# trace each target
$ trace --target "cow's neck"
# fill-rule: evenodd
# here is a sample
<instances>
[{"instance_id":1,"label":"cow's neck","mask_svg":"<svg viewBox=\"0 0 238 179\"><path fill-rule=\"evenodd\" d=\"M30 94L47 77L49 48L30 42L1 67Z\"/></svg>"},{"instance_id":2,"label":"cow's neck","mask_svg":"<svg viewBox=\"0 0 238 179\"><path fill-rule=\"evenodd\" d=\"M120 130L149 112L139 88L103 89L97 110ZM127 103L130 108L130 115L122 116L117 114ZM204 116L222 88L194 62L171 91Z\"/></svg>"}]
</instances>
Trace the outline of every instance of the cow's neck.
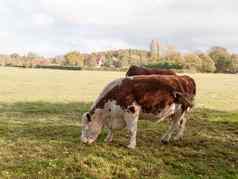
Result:
<instances>
[{"instance_id":1,"label":"cow's neck","mask_svg":"<svg viewBox=\"0 0 238 179\"><path fill-rule=\"evenodd\" d=\"M103 109L98 109L94 111L94 115L97 115L95 121L96 119L95 123L96 121L100 127L104 127L106 124L107 123L106 118L106 114Z\"/></svg>"}]
</instances>

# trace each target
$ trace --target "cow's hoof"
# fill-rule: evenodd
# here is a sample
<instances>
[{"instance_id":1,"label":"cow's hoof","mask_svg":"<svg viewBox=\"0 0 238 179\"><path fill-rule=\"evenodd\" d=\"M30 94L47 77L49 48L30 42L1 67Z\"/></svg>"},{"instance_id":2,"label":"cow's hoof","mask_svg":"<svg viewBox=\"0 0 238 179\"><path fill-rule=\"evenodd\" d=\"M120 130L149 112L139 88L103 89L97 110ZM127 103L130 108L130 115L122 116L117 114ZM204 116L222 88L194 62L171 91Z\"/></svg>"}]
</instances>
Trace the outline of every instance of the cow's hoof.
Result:
<instances>
[{"instance_id":1,"label":"cow's hoof","mask_svg":"<svg viewBox=\"0 0 238 179\"><path fill-rule=\"evenodd\" d=\"M92 139L88 139L87 143L90 144L91 144L95 141Z\"/></svg>"},{"instance_id":2,"label":"cow's hoof","mask_svg":"<svg viewBox=\"0 0 238 179\"><path fill-rule=\"evenodd\" d=\"M87 138L81 138L81 140L83 143L87 143L88 142Z\"/></svg>"},{"instance_id":3,"label":"cow's hoof","mask_svg":"<svg viewBox=\"0 0 238 179\"><path fill-rule=\"evenodd\" d=\"M173 141L177 142L178 141L182 141L182 137L175 137L174 136Z\"/></svg>"},{"instance_id":4,"label":"cow's hoof","mask_svg":"<svg viewBox=\"0 0 238 179\"><path fill-rule=\"evenodd\" d=\"M134 144L130 144L126 146L128 147L127 148L131 149L135 149L136 145Z\"/></svg>"},{"instance_id":5,"label":"cow's hoof","mask_svg":"<svg viewBox=\"0 0 238 179\"><path fill-rule=\"evenodd\" d=\"M109 140L105 139L104 142L108 144L111 144L112 142L112 140Z\"/></svg>"},{"instance_id":6,"label":"cow's hoof","mask_svg":"<svg viewBox=\"0 0 238 179\"><path fill-rule=\"evenodd\" d=\"M106 137L104 140L105 143L110 143L108 144L112 143L113 139L112 137Z\"/></svg>"},{"instance_id":7,"label":"cow's hoof","mask_svg":"<svg viewBox=\"0 0 238 179\"><path fill-rule=\"evenodd\" d=\"M164 139L160 140L161 144L165 144L163 145L169 144L169 141L167 140Z\"/></svg>"}]
</instances>

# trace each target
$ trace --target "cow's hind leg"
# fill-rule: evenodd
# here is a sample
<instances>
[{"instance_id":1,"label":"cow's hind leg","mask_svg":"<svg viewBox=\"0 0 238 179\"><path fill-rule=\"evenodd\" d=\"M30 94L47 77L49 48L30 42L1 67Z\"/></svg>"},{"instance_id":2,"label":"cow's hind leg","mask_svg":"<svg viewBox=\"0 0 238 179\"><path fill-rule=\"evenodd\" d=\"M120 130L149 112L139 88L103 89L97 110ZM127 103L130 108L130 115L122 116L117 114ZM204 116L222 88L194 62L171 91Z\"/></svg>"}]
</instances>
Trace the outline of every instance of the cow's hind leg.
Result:
<instances>
[{"instance_id":1,"label":"cow's hind leg","mask_svg":"<svg viewBox=\"0 0 238 179\"><path fill-rule=\"evenodd\" d=\"M185 116L185 112L184 112L181 117L179 121L179 126L177 132L176 130L176 134L173 139L176 141L179 140L181 140L183 136L185 129L185 127L187 119Z\"/></svg>"},{"instance_id":2,"label":"cow's hind leg","mask_svg":"<svg viewBox=\"0 0 238 179\"><path fill-rule=\"evenodd\" d=\"M171 121L171 125L170 125L168 130L166 132L162 137L161 139L161 143L165 144L169 143L170 140L173 133L176 129L177 125L176 123L178 122L173 120Z\"/></svg>"},{"instance_id":3,"label":"cow's hind leg","mask_svg":"<svg viewBox=\"0 0 238 179\"><path fill-rule=\"evenodd\" d=\"M166 144L167 142L168 144L173 134L176 133L176 132L178 133L177 134L181 135L183 133L182 129L181 132L180 130L180 126L181 128L180 123L183 118L183 112L179 111L177 112L172 116L170 117L172 117L171 122L172 123L169 128L167 132L163 135L161 139L161 143ZM180 131L179 132L176 131Z\"/></svg>"}]
</instances>

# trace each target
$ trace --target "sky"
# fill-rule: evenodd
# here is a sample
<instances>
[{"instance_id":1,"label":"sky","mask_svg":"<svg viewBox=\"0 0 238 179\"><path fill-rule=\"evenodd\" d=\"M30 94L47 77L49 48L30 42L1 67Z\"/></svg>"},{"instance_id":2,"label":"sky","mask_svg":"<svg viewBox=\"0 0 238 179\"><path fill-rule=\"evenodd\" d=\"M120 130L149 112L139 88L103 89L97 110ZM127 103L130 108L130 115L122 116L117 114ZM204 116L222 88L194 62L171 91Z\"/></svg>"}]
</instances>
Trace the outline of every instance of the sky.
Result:
<instances>
[{"instance_id":1,"label":"sky","mask_svg":"<svg viewBox=\"0 0 238 179\"><path fill-rule=\"evenodd\" d=\"M213 46L223 46L234 52L238 52L238 0L0 0L0 54L9 53L14 53L25 54L30 51L39 54L47 56L53 56L63 54L70 51L75 50L82 52L89 52L115 49L134 48L147 50L152 39L158 39L161 44L172 44L182 51L195 51L200 50L205 51Z\"/></svg>"}]
</instances>

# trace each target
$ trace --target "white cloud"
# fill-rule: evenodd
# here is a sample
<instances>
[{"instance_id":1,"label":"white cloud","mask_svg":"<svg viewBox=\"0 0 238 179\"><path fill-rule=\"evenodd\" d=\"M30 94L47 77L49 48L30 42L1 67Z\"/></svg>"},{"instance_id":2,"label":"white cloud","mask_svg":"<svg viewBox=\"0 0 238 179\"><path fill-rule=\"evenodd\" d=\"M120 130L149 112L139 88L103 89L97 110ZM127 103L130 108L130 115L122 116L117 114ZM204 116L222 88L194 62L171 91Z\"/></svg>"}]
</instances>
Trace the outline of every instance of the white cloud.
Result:
<instances>
[{"instance_id":1,"label":"white cloud","mask_svg":"<svg viewBox=\"0 0 238 179\"><path fill-rule=\"evenodd\" d=\"M43 13L39 13L37 14L33 14L32 17L32 21L34 25L39 26L48 26L54 23L54 19L53 17Z\"/></svg>"},{"instance_id":2,"label":"white cloud","mask_svg":"<svg viewBox=\"0 0 238 179\"><path fill-rule=\"evenodd\" d=\"M131 16L133 12L133 8L131 8L130 1L120 0L122 1L109 0L111 1L93 0L89 0L85 1L81 0L77 1L73 0L50 0L52 1L45 0L41 0L41 4L48 13L52 14L57 17L74 24L124 24Z\"/></svg>"},{"instance_id":3,"label":"white cloud","mask_svg":"<svg viewBox=\"0 0 238 179\"><path fill-rule=\"evenodd\" d=\"M238 1L232 0L179 0L119 0L112 0L108 1L104 0L40 0L36 1L32 0L0 0L0 19L1 23L0 34L0 53L14 51L25 53L27 49L48 55L53 55L71 50L78 50L85 51L100 50L114 48L148 48L150 40L159 38L162 42L174 44L180 49L184 50L205 49L210 46L217 45L224 46L233 50L238 50L236 44L238 40L238 23L236 22L238 17Z\"/></svg>"}]
</instances>

